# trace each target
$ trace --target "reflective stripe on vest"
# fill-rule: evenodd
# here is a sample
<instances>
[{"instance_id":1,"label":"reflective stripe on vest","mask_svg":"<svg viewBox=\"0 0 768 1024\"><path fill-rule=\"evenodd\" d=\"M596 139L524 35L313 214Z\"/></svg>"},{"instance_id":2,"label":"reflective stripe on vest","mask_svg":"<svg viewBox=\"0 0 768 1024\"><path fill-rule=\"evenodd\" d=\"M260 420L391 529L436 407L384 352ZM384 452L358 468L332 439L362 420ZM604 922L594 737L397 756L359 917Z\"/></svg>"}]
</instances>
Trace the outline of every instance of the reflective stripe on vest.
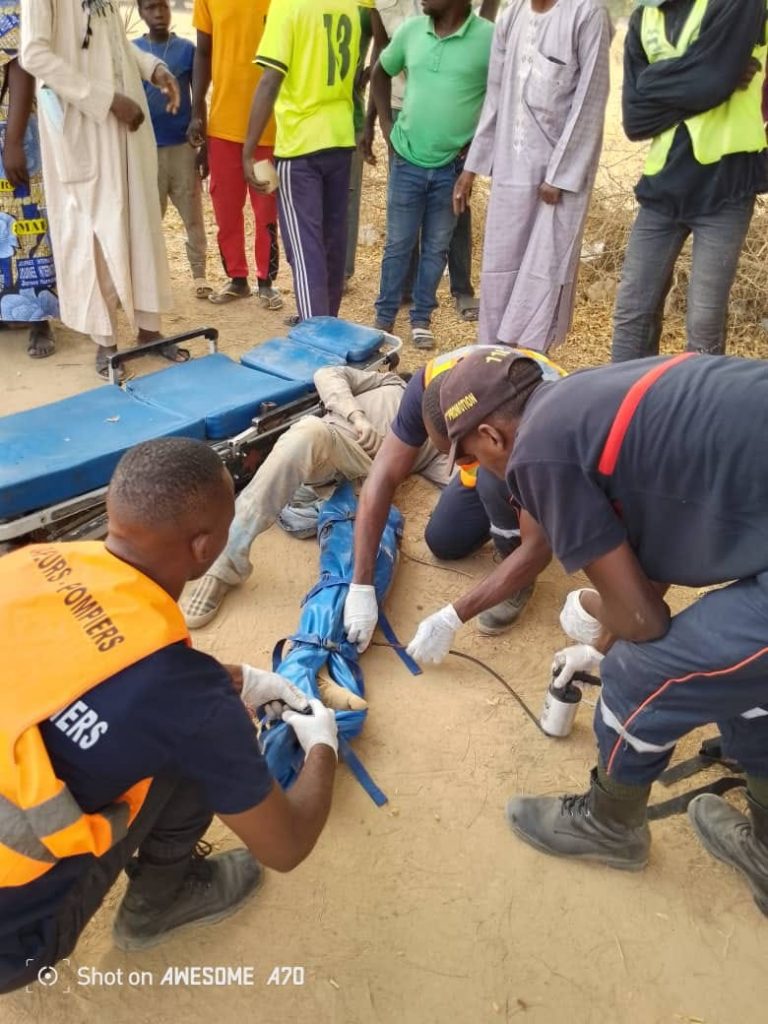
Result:
<instances>
[{"instance_id":1,"label":"reflective stripe on vest","mask_svg":"<svg viewBox=\"0 0 768 1024\"><path fill-rule=\"evenodd\" d=\"M632 420L644 396L657 380L673 367L681 362L699 354L694 352L686 352L670 358L665 362L656 366L638 379L630 388L621 403L613 420L598 463L598 472L606 476L611 476L615 470L623 442Z\"/></svg>"},{"instance_id":2,"label":"reflective stripe on vest","mask_svg":"<svg viewBox=\"0 0 768 1024\"><path fill-rule=\"evenodd\" d=\"M67 708L95 686L160 649L190 638L180 610L170 596L141 572L110 554L100 542L34 545L0 558L0 616L4 626L0 639L0 663L4 675L0 703L0 886L22 886L47 872L61 858L89 853L99 857L123 837L142 805L152 780L142 779L99 813L85 814L63 781L56 777L38 725ZM94 715L88 731L98 722L95 713L84 707L82 715Z\"/></svg>"},{"instance_id":3,"label":"reflective stripe on vest","mask_svg":"<svg viewBox=\"0 0 768 1024\"><path fill-rule=\"evenodd\" d=\"M506 356L509 350L508 346L488 346L469 345L440 355L429 361L425 367L425 388L439 375L451 369L466 356L480 348L496 349L500 347ZM561 378L567 375L566 371L550 360L543 353L533 350L520 348L515 350L517 355L532 359L541 365L544 377L551 380ZM460 465L459 470L460 481L465 487L472 488L476 486L479 462L465 465Z\"/></svg>"},{"instance_id":4,"label":"reflective stripe on vest","mask_svg":"<svg viewBox=\"0 0 768 1024\"><path fill-rule=\"evenodd\" d=\"M695 160L702 165L714 164L727 155L738 153L760 152L767 147L761 107L764 72L755 75L747 89L736 89L728 99L717 107L686 119L684 123L689 131ZM667 38L665 16L661 7L644 6L641 20L641 41L649 63L680 57L698 37L708 6L708 0L695 0L677 43L674 47ZM678 125L674 125L654 138L645 164L644 175L651 176L661 171L666 163ZM764 69L768 49L764 41L754 47L752 54Z\"/></svg>"}]
</instances>

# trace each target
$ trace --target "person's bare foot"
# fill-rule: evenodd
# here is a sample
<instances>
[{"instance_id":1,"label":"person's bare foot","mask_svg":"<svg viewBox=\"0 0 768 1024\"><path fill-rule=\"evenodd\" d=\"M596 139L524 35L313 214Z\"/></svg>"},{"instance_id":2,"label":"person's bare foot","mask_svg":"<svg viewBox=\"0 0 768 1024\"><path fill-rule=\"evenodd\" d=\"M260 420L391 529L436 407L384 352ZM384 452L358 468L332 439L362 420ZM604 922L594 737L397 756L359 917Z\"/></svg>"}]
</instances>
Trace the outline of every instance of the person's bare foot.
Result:
<instances>
[{"instance_id":1,"label":"person's bare foot","mask_svg":"<svg viewBox=\"0 0 768 1024\"><path fill-rule=\"evenodd\" d=\"M30 357L35 359L46 358L52 355L55 351L55 339L49 321L43 321L31 325L27 351Z\"/></svg>"}]
</instances>

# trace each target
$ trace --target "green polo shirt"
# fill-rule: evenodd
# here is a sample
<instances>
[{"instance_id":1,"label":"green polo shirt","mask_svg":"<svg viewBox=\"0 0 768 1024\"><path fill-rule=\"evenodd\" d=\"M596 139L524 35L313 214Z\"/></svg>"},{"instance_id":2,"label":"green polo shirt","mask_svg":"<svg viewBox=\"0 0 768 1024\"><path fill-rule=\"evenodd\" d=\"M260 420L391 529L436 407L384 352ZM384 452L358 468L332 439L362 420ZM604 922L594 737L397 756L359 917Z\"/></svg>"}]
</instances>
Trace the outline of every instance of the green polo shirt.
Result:
<instances>
[{"instance_id":1,"label":"green polo shirt","mask_svg":"<svg viewBox=\"0 0 768 1024\"><path fill-rule=\"evenodd\" d=\"M485 95L491 45L494 28L489 22L471 13L458 32L443 38L437 36L430 16L412 17L401 25L380 57L383 70L392 77L405 70L407 84L403 108L391 132L391 145L399 155L413 164L426 168L442 167L454 160L471 140L476 129Z\"/></svg>"}]
</instances>

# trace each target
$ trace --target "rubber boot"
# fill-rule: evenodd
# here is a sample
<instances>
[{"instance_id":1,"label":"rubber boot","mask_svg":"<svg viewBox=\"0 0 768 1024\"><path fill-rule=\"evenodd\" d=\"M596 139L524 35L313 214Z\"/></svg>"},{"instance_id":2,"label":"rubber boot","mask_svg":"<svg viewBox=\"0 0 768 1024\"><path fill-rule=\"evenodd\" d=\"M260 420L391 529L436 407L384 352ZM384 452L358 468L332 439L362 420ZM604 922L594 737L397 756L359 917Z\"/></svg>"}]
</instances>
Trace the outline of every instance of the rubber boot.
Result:
<instances>
[{"instance_id":1,"label":"rubber boot","mask_svg":"<svg viewBox=\"0 0 768 1024\"><path fill-rule=\"evenodd\" d=\"M518 619L532 596L534 588L532 584L515 593L509 598L480 614L478 618L478 631L485 635L496 635L511 627Z\"/></svg>"},{"instance_id":2,"label":"rubber boot","mask_svg":"<svg viewBox=\"0 0 768 1024\"><path fill-rule=\"evenodd\" d=\"M609 794L597 782L597 769L592 769L590 790L586 794L557 797L515 797L508 803L507 814L512 830L521 839L541 852L564 857L598 862L617 869L635 871L643 869L647 864L651 838L646 819L648 791L644 786L636 798L620 799Z\"/></svg>"},{"instance_id":3,"label":"rubber boot","mask_svg":"<svg viewBox=\"0 0 768 1024\"><path fill-rule=\"evenodd\" d=\"M200 842L191 858L165 865L158 865L133 859L125 867L130 880L116 917L113 929L113 938L116 946L125 951L145 949L158 944L179 930L194 924L210 924L226 918L235 912L257 888L263 879L263 870L246 849L238 849L208 857L212 847Z\"/></svg>"},{"instance_id":4,"label":"rubber boot","mask_svg":"<svg viewBox=\"0 0 768 1024\"><path fill-rule=\"evenodd\" d=\"M688 808L689 819L700 840L711 855L734 868L744 876L753 894L754 900L763 914L768 916L768 809L756 802L747 790L750 818L743 815L725 800L711 793L699 795L692 800Z\"/></svg>"}]
</instances>

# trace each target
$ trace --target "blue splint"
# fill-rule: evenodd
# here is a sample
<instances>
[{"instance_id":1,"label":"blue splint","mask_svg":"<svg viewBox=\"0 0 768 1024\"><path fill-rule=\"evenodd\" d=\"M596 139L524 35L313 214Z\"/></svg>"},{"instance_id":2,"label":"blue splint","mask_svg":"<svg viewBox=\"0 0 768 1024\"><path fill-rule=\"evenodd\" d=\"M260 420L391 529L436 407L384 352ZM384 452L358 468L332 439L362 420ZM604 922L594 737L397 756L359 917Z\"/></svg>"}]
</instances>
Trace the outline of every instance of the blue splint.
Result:
<instances>
[{"instance_id":1,"label":"blue splint","mask_svg":"<svg viewBox=\"0 0 768 1024\"><path fill-rule=\"evenodd\" d=\"M363 698L365 689L356 646L346 640L343 623L344 604L353 567L353 531L357 504L352 484L347 482L338 487L324 504L319 516L318 533L320 548L320 579L304 599L297 633L289 638L292 646L288 654L282 658L282 640L273 657L274 670L292 682L309 697L319 698L317 675L324 668L333 681ZM279 721L261 734L262 747L272 775L285 788L289 788L298 776L304 761L304 755L292 727ZM361 733L367 714L366 710L336 712L341 757L378 806L385 804L386 798L367 773L348 742ZM376 562L374 583L378 602L382 604L393 579L403 522L400 512L392 506L382 537Z\"/></svg>"},{"instance_id":2,"label":"blue splint","mask_svg":"<svg viewBox=\"0 0 768 1024\"><path fill-rule=\"evenodd\" d=\"M400 346L396 338L327 317L301 325L312 346L296 340L266 343L272 347L260 360L255 348L239 363L218 352L129 381L123 388L103 386L36 409L0 417L0 540L11 540L62 519L98 499L122 454L136 444L159 437L180 436L208 441L235 456L240 451L241 437L254 433L264 437L284 430L298 417L319 409L311 376L316 368L346 362L341 352L365 353L370 366L382 361ZM216 332L208 330L204 336L214 339ZM189 340L194 334L177 339Z\"/></svg>"}]
</instances>

